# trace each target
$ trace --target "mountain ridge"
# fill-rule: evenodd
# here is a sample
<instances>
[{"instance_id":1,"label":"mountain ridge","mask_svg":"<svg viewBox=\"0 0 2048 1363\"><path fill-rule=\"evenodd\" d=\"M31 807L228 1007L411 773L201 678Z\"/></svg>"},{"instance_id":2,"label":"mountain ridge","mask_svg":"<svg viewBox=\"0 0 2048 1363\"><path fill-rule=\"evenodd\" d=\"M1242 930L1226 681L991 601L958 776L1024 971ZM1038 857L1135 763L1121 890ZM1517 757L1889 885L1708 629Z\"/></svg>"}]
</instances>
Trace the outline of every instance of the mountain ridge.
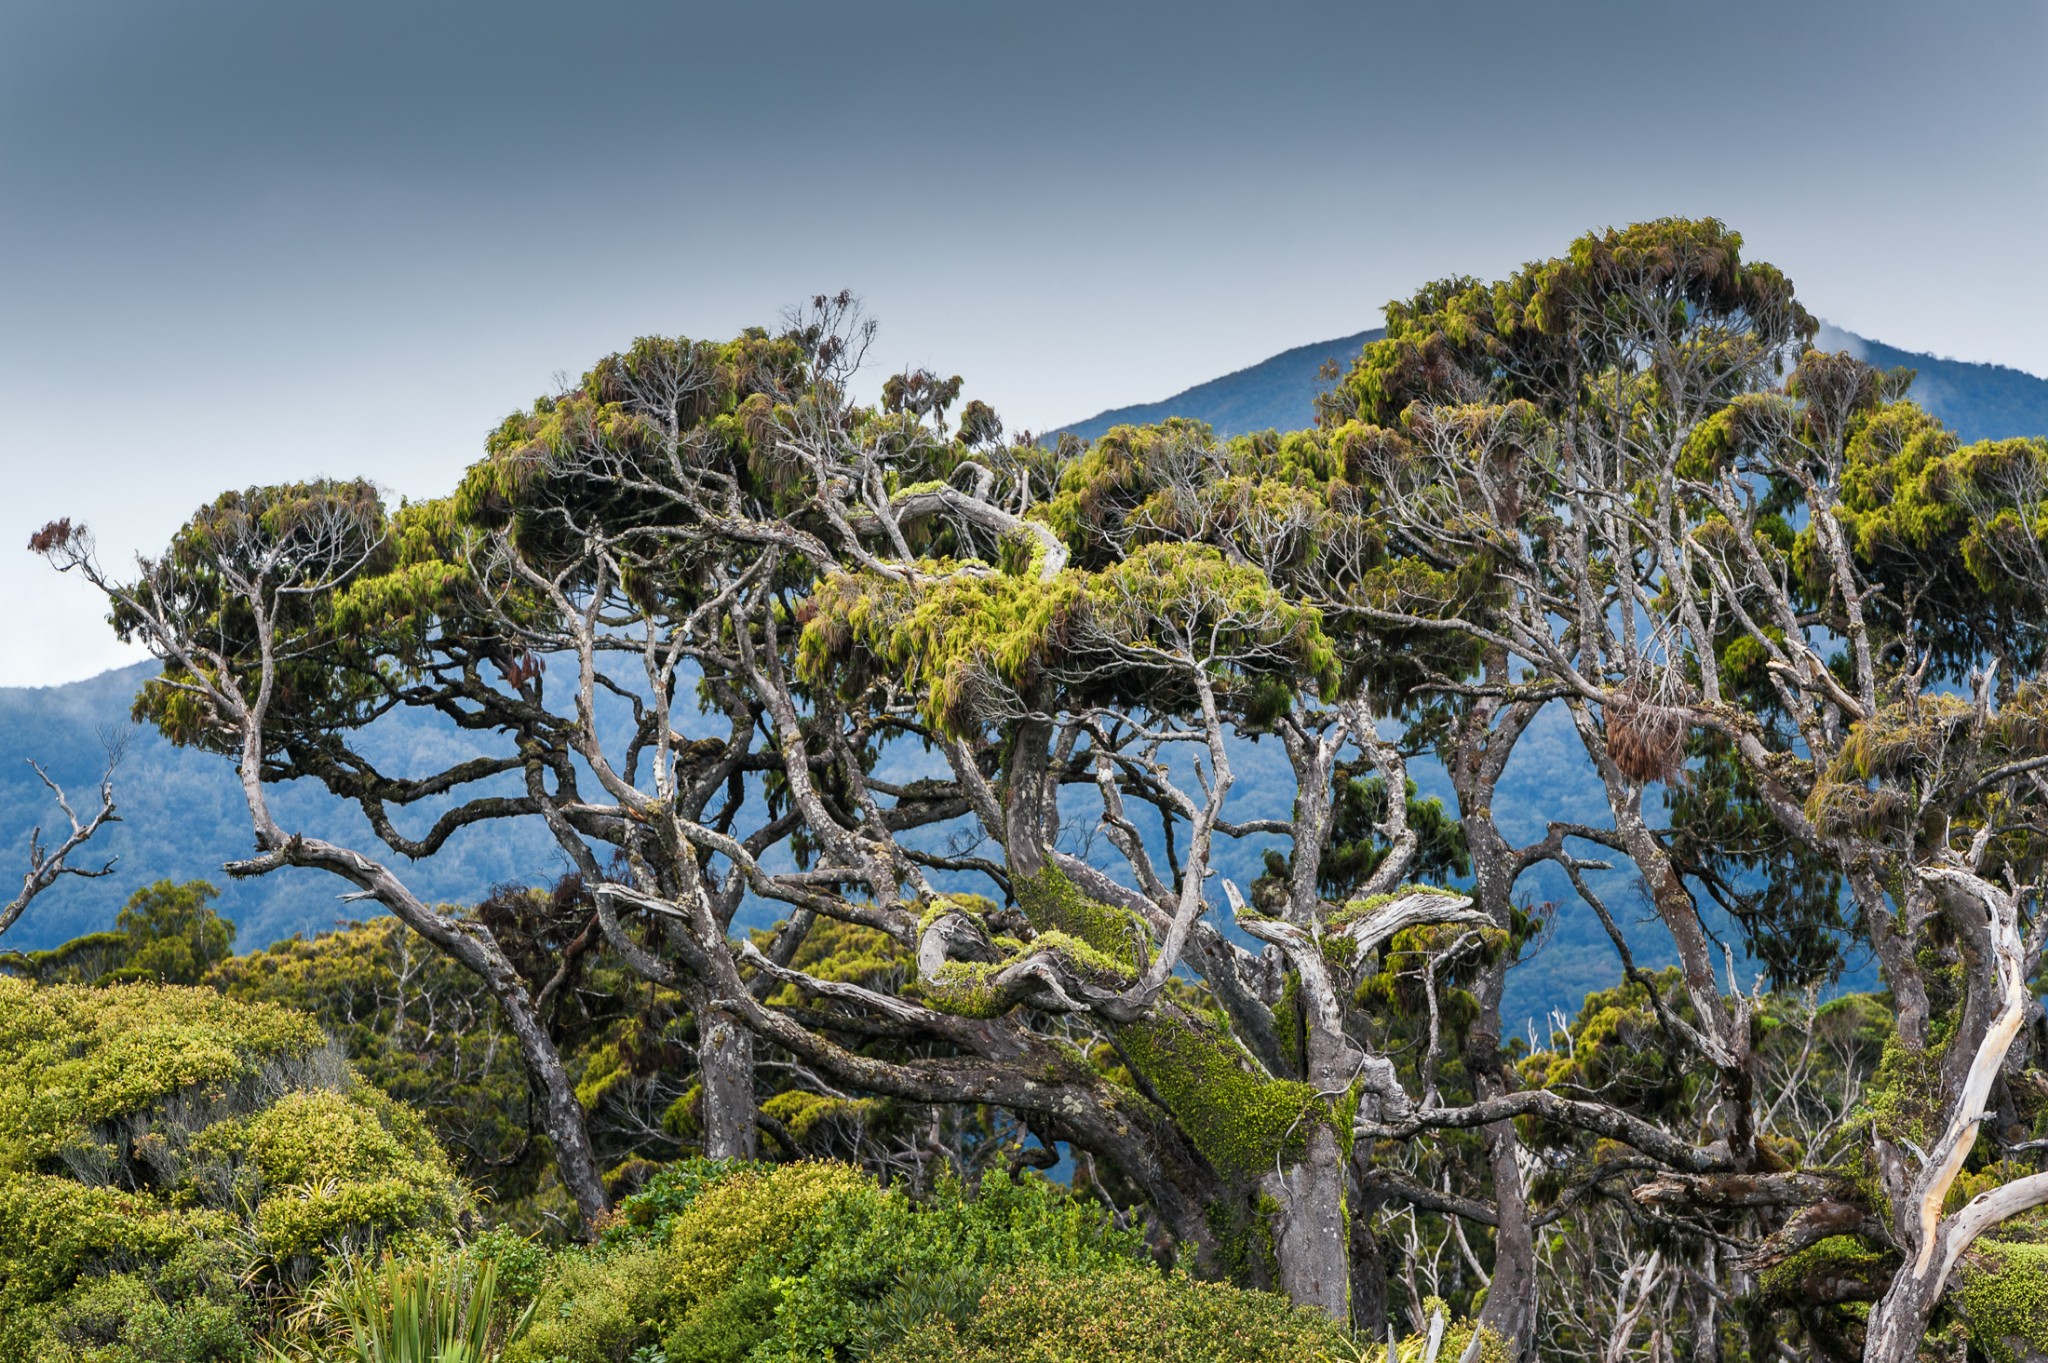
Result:
<instances>
[{"instance_id":1,"label":"mountain ridge","mask_svg":"<svg viewBox=\"0 0 2048 1363\"><path fill-rule=\"evenodd\" d=\"M1312 423L1314 398L1328 386L1319 373L1327 359L1346 365L1368 341L1384 337L1384 327L1292 348L1241 369L1195 385L1160 401L1114 408L1056 429L1053 434L1067 433L1091 441L1118 424L1148 424L1172 416L1195 416L1198 409L1219 435L1228 436L1264 429L1298 429Z\"/></svg>"}]
</instances>

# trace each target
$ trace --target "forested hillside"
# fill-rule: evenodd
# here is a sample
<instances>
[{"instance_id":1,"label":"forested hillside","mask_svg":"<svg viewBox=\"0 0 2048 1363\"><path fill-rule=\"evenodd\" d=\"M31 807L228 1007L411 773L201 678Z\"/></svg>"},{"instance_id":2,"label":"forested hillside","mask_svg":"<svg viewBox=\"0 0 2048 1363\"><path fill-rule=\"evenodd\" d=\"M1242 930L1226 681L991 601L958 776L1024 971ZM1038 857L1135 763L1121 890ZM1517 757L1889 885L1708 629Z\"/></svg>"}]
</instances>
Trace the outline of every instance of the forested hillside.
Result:
<instances>
[{"instance_id":1,"label":"forested hillside","mask_svg":"<svg viewBox=\"0 0 2048 1363\"><path fill-rule=\"evenodd\" d=\"M159 665L121 675L144 738L95 795L98 763L66 756L71 817L48 819L1 932L0 1359L510 1363L1314 1361L2031 1360L2048 1356L2048 911L2048 436L1968 440L1913 398L1913 376L1825 348L1791 281L1718 220L1665 219L1590 233L1500 281L1443 280L1396 302L1295 428L1228 435L1186 416L1022 439L957 379L912 369L857 397L877 327L845 292L724 340L645 336L507 417L446 496L392 506L370 482L322 477L219 492L150 560L111 568L83 524L52 520L29 547L93 588ZM210 773L213 822L245 830L223 873L330 895L354 921L238 953L208 884L151 878L103 931L18 950L115 845L103 803L177 819L183 770Z\"/></svg>"}]
</instances>

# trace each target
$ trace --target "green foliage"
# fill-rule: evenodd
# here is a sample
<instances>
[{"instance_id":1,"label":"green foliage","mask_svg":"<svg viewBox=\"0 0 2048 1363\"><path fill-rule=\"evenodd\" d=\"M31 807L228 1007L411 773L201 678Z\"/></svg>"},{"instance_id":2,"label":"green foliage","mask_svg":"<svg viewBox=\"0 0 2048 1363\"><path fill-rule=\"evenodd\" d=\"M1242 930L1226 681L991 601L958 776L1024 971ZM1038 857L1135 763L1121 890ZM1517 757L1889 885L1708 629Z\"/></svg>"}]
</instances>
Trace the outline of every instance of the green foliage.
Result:
<instances>
[{"instance_id":1,"label":"green foliage","mask_svg":"<svg viewBox=\"0 0 2048 1363\"><path fill-rule=\"evenodd\" d=\"M1763 965L1775 989L1834 979L1840 973L1847 924L1841 914L1843 878L1819 853L1785 836L1764 804L1754 778L1724 737L1703 731L1690 744L1691 762L1665 789L1674 859L1706 884L1711 894L1740 924L1749 954ZM1726 650L1740 661L1754 653L1756 669L1762 671L1761 648L1745 635Z\"/></svg>"},{"instance_id":2,"label":"green foliage","mask_svg":"<svg viewBox=\"0 0 2048 1363\"><path fill-rule=\"evenodd\" d=\"M498 1265L493 1259L458 1255L437 1255L417 1260L400 1260L388 1255L374 1268L354 1267L334 1303L342 1323L339 1333L358 1363L494 1363L501 1355L498 1344L521 1333L525 1318L505 1320L499 1304Z\"/></svg>"},{"instance_id":3,"label":"green foliage","mask_svg":"<svg viewBox=\"0 0 2048 1363\"><path fill-rule=\"evenodd\" d=\"M506 1350L507 1363L628 1363L657 1342L670 1288L665 1256L653 1246L629 1246L595 1251L566 1251L555 1256L549 1281L538 1296L527 1330Z\"/></svg>"},{"instance_id":4,"label":"green foliage","mask_svg":"<svg viewBox=\"0 0 2048 1363\"><path fill-rule=\"evenodd\" d=\"M1066 572L1049 582L1036 575L972 575L951 571L951 564L927 564L932 577L910 585L861 574L828 577L814 592L799 646L799 665L806 678L821 685L842 669L842 690L856 690L878 668L901 676L916 689L926 720L957 733L972 731L975 681L984 672L1015 689L1033 685L1053 653L1055 630L1082 602L1080 575Z\"/></svg>"},{"instance_id":5,"label":"green foliage","mask_svg":"<svg viewBox=\"0 0 2048 1363\"><path fill-rule=\"evenodd\" d=\"M376 488L366 481L315 480L229 491L202 508L178 531L162 560L143 564L144 574L129 589L144 608L170 611L207 635L210 648L241 673L214 679L227 686L246 682L256 671L247 666L259 653L259 631L251 597L263 599L279 657L268 715L278 726L349 727L363 723L382 694L370 653L379 639L337 625L333 612L335 595L357 579L378 573L390 564L386 509ZM233 734L202 693L208 678L188 674L173 662L137 694L132 714L177 744L223 753L233 749ZM124 638L141 640L142 618L133 606L116 602L112 622Z\"/></svg>"},{"instance_id":6,"label":"green foliage","mask_svg":"<svg viewBox=\"0 0 2048 1363\"><path fill-rule=\"evenodd\" d=\"M468 1203L439 1147L416 1114L371 1088L348 1094L326 1091L290 1092L259 1112L213 1124L194 1137L189 1151L195 1160L213 1159L254 1172L259 1187L290 1195L269 1195L256 1210L255 1226L265 1250L275 1258L318 1254L322 1245L339 1242L358 1228L399 1229L421 1224L449 1225Z\"/></svg>"},{"instance_id":7,"label":"green foliage","mask_svg":"<svg viewBox=\"0 0 2048 1363\"><path fill-rule=\"evenodd\" d=\"M932 1311L959 1314L993 1274L1026 1262L1084 1274L1145 1261L1144 1247L1136 1234L1113 1229L1104 1211L1036 1178L1014 1184L989 1178L974 1196L947 1182L922 1201L881 1189L848 1165L722 1165L692 1160L665 1173L620 1207L618 1220L594 1250L563 1252L558 1275L540 1295L532 1329L507 1358L587 1363L631 1357L633 1351L657 1344L670 1363L833 1358L845 1351L870 1358Z\"/></svg>"},{"instance_id":8,"label":"green foliage","mask_svg":"<svg viewBox=\"0 0 2048 1363\"><path fill-rule=\"evenodd\" d=\"M236 1003L204 990L140 984L98 989L63 986L39 989L17 980L0 979L0 1174L34 1167L51 1159L95 1129L152 1110L176 1095L197 1094L225 1103L313 1056L324 1040L310 1020L274 1005Z\"/></svg>"},{"instance_id":9,"label":"green foliage","mask_svg":"<svg viewBox=\"0 0 2048 1363\"><path fill-rule=\"evenodd\" d=\"M0 1324L0 1356L34 1358L39 1363L256 1363L261 1314L236 1281L218 1246L194 1245L165 1263L139 1272L120 1272L89 1278L62 1300L40 1310L26 1311Z\"/></svg>"},{"instance_id":10,"label":"green foliage","mask_svg":"<svg viewBox=\"0 0 2048 1363\"><path fill-rule=\"evenodd\" d=\"M209 905L219 892L207 882L196 881L178 885L164 879L138 890L117 918L117 928L131 944L126 963L114 978L154 979L168 984L197 984L211 966L231 955L236 925L219 917Z\"/></svg>"},{"instance_id":11,"label":"green foliage","mask_svg":"<svg viewBox=\"0 0 2048 1363\"><path fill-rule=\"evenodd\" d=\"M1551 1036L1549 1048L1534 1051L1518 1063L1522 1083L1578 1097L1594 1095L1644 1116L1669 1116L1682 1113L1702 1082L1696 1066L1660 1022L1649 990L1654 987L1666 1011L1688 1022L1692 1019L1679 971L1674 966L1649 977L1647 984L1633 979L1588 995L1565 1032ZM1578 1134L1525 1118L1527 1131L1546 1143L1575 1143Z\"/></svg>"},{"instance_id":12,"label":"green foliage","mask_svg":"<svg viewBox=\"0 0 2048 1363\"><path fill-rule=\"evenodd\" d=\"M546 1142L529 1139L527 1082L517 1046L484 984L392 918L383 918L231 958L212 971L208 982L234 999L283 1002L305 1010L345 1048L355 1069L372 1085L416 1110L464 1177L481 1184L498 1218L531 1231L542 1228L564 1202ZM694 1074L681 1044L690 1022L674 992L633 987L622 963L593 951L580 959L576 985L548 1019L578 1092L588 1106L592 1142L607 1167L633 1159L673 1157L688 1146L680 1127L668 1143L647 1137L687 1092ZM488 919L518 967L543 980L555 969L559 943L581 931L589 909L560 885L551 893L520 888L491 896L475 913Z\"/></svg>"},{"instance_id":13,"label":"green foliage","mask_svg":"<svg viewBox=\"0 0 2048 1363\"><path fill-rule=\"evenodd\" d=\"M0 1322L0 1360L59 1357L54 1348L77 1349L79 1359L245 1359L252 1308L240 1285L304 1281L331 1252L416 1228L445 1232L472 1204L417 1116L378 1092L359 1086L308 1019L270 1003L242 1003L202 989L151 984L39 987L0 978Z\"/></svg>"},{"instance_id":14,"label":"green foliage","mask_svg":"<svg viewBox=\"0 0 2048 1363\"><path fill-rule=\"evenodd\" d=\"M854 694L876 675L891 675L913 689L927 722L958 735L976 731L979 688L994 685L1022 695L1057 675L1088 694L1146 704L1171 704L1198 669L1223 691L1242 686L1250 696L1261 680L1279 680L1328 695L1337 687L1339 664L1318 612L1278 591L1259 568L1227 561L1217 550L1200 544L1144 546L1096 573L1069 568L1054 577L971 570L947 561L921 563L914 578L898 581L871 573L836 574L819 583L807 605L797 658L804 678Z\"/></svg>"},{"instance_id":15,"label":"green foliage","mask_svg":"<svg viewBox=\"0 0 2048 1363\"><path fill-rule=\"evenodd\" d=\"M2030 595L2025 577L2012 572L2012 564L2038 560L2048 535L2048 503L2025 491L2048 479L2048 438L1990 440L1964 446L1940 423L1912 403L1896 402L1874 407L1859 419L1848 442L1838 515L1857 552L1879 578L1911 585L1912 595L1897 603L1877 602L1873 608L1889 621L1900 605L1916 605L1915 619L1952 675L1960 676L1984 645L1985 623L2008 637L2014 624L2040 627L2048 604ZM1809 529L1801 534L1796 559L1816 587L1819 572ZM2036 667L2042 659L2038 643L2018 664Z\"/></svg>"},{"instance_id":16,"label":"green foliage","mask_svg":"<svg viewBox=\"0 0 2048 1363\"><path fill-rule=\"evenodd\" d=\"M219 916L210 904L220 893L205 880L178 884L161 879L136 890L116 917L116 931L90 934L45 951L27 953L7 963L9 971L40 983L91 984L143 981L188 985L200 983L208 970L231 956L237 925Z\"/></svg>"},{"instance_id":17,"label":"green foliage","mask_svg":"<svg viewBox=\"0 0 2048 1363\"><path fill-rule=\"evenodd\" d=\"M1139 1269L1085 1275L1036 1266L999 1276L965 1324L938 1312L877 1358L890 1363L1325 1363L1354 1356L1345 1333L1325 1318L1292 1305L1283 1297Z\"/></svg>"},{"instance_id":18,"label":"green foliage","mask_svg":"<svg viewBox=\"0 0 2048 1363\"><path fill-rule=\"evenodd\" d=\"M1388 849L1377 828L1386 821L1388 794L1383 778L1354 766L1341 769L1333 804L1330 842L1321 864L1319 887L1327 898L1341 903L1352 899L1382 863ZM1470 858L1461 826L1439 798L1420 799L1414 780L1409 780L1404 795L1409 823L1420 841L1413 873L1418 880L1440 883L1470 874Z\"/></svg>"}]
</instances>

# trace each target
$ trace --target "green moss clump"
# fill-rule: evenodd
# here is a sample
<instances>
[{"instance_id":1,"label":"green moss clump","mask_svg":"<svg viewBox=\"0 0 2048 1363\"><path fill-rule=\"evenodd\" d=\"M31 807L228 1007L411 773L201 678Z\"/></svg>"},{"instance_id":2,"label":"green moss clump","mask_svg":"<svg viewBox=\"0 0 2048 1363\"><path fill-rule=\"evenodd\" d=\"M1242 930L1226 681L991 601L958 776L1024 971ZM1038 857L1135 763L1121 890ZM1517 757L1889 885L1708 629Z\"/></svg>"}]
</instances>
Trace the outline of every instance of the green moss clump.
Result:
<instances>
[{"instance_id":1,"label":"green moss clump","mask_svg":"<svg viewBox=\"0 0 2048 1363\"><path fill-rule=\"evenodd\" d=\"M1973 1344L1997 1363L2015 1363L2022 1357L2048 1351L2048 1243L1982 1242L1966 1259L1961 1273L1960 1296Z\"/></svg>"},{"instance_id":2,"label":"green moss clump","mask_svg":"<svg viewBox=\"0 0 2048 1363\"><path fill-rule=\"evenodd\" d=\"M1852 1235L1836 1235L1821 1240L1765 1270L1759 1277L1759 1287L1766 1300L1793 1306L1815 1300L1845 1300L1845 1294L1834 1287L1819 1291L1818 1283L1838 1284L1845 1280L1864 1290L1874 1300L1889 1278L1897 1257L1892 1250L1877 1248Z\"/></svg>"},{"instance_id":3,"label":"green moss clump","mask_svg":"<svg viewBox=\"0 0 2048 1363\"><path fill-rule=\"evenodd\" d=\"M1122 960L1067 932L1054 928L1038 933L1029 944L1009 938L993 939L1010 954L998 962L948 961L916 985L916 991L936 1009L970 1018L997 1018L1014 1006L997 988L993 980L1003 971L1029 957L1043 953L1056 954L1072 970L1104 986L1124 988L1136 981L1136 971ZM941 914L957 908L942 898L925 916L926 929Z\"/></svg>"},{"instance_id":4,"label":"green moss clump","mask_svg":"<svg viewBox=\"0 0 2048 1363\"><path fill-rule=\"evenodd\" d=\"M1001 967L998 963L948 961L929 978L919 981L918 991L935 1009L957 1016L976 1019L994 1019L1009 1011L1012 1004L1002 996L992 979Z\"/></svg>"},{"instance_id":5,"label":"green moss clump","mask_svg":"<svg viewBox=\"0 0 2048 1363\"><path fill-rule=\"evenodd\" d=\"M1282 1054L1295 1073L1306 1072L1306 1020L1300 996L1300 979L1297 971L1290 970L1284 975L1280 1000L1273 1008L1275 1026Z\"/></svg>"},{"instance_id":6,"label":"green moss clump","mask_svg":"<svg viewBox=\"0 0 2048 1363\"><path fill-rule=\"evenodd\" d=\"M1866 1102L1876 1134L1896 1143L1927 1144L1931 1124L1938 1116L1941 1054L1937 1048L1914 1049L1895 1033L1886 1039L1882 1056Z\"/></svg>"},{"instance_id":7,"label":"green moss clump","mask_svg":"<svg viewBox=\"0 0 2048 1363\"><path fill-rule=\"evenodd\" d=\"M1326 925L1331 930L1341 929L1364 919L1387 905L1410 895L1419 894L1454 894L1438 887L1420 883L1410 883L1399 886L1388 892L1350 901L1328 919Z\"/></svg>"},{"instance_id":8,"label":"green moss clump","mask_svg":"<svg viewBox=\"0 0 2048 1363\"><path fill-rule=\"evenodd\" d=\"M1310 1084L1271 1078L1256 1071L1240 1045L1218 1026L1183 1009L1164 1007L1156 1015L1114 1029L1115 1043L1138 1077L1183 1127L1202 1154L1227 1178L1253 1177L1304 1151L1309 1129L1316 1122L1333 1121L1329 1105ZM1058 870L1048 867L1032 878L1018 877L1015 888L1019 904L1039 931L1064 933L1114 959L1136 963L1138 925L1133 916L1087 898Z\"/></svg>"},{"instance_id":9,"label":"green moss clump","mask_svg":"<svg viewBox=\"0 0 2048 1363\"><path fill-rule=\"evenodd\" d=\"M1088 898L1058 869L1048 866L1034 876L1017 878L1013 888L1019 905L1038 933L1059 932L1088 945L1124 969L1136 969L1139 961L1138 943L1145 929L1134 915Z\"/></svg>"},{"instance_id":10,"label":"green moss clump","mask_svg":"<svg viewBox=\"0 0 2048 1363\"><path fill-rule=\"evenodd\" d=\"M1238 1044L1188 1017L1155 1017L1116 1029L1117 1045L1207 1160L1227 1178L1251 1178L1272 1170L1276 1162L1296 1159L1305 1151L1308 1133L1317 1122L1333 1122L1330 1106L1311 1084L1274 1079L1252 1072Z\"/></svg>"}]
</instances>

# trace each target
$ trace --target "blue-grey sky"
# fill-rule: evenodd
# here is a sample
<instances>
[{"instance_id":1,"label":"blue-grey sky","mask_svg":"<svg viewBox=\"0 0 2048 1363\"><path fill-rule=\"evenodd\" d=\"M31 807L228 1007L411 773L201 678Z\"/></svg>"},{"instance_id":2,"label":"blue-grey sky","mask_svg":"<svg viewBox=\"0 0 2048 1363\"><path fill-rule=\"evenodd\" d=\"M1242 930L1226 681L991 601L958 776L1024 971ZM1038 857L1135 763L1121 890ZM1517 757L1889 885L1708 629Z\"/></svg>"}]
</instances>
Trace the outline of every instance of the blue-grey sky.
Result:
<instances>
[{"instance_id":1,"label":"blue-grey sky","mask_svg":"<svg viewBox=\"0 0 2048 1363\"><path fill-rule=\"evenodd\" d=\"M883 323L877 361L958 371L1016 427L1046 426L1174 391L1291 346L1373 326L1386 299L1448 272L1498 276L1590 227L1671 213L1723 216L1828 319L1896 345L2047 372L2048 3L1264 3L602 4L8 0L0 9L0 623L0 684L57 683L124 661L90 597L18 549L43 520L67 514L92 523L109 558L160 545L185 514L223 487L320 473L365 474L404 495L443 492L501 415L640 333L728 334L818 290L856 289Z\"/></svg>"}]
</instances>

